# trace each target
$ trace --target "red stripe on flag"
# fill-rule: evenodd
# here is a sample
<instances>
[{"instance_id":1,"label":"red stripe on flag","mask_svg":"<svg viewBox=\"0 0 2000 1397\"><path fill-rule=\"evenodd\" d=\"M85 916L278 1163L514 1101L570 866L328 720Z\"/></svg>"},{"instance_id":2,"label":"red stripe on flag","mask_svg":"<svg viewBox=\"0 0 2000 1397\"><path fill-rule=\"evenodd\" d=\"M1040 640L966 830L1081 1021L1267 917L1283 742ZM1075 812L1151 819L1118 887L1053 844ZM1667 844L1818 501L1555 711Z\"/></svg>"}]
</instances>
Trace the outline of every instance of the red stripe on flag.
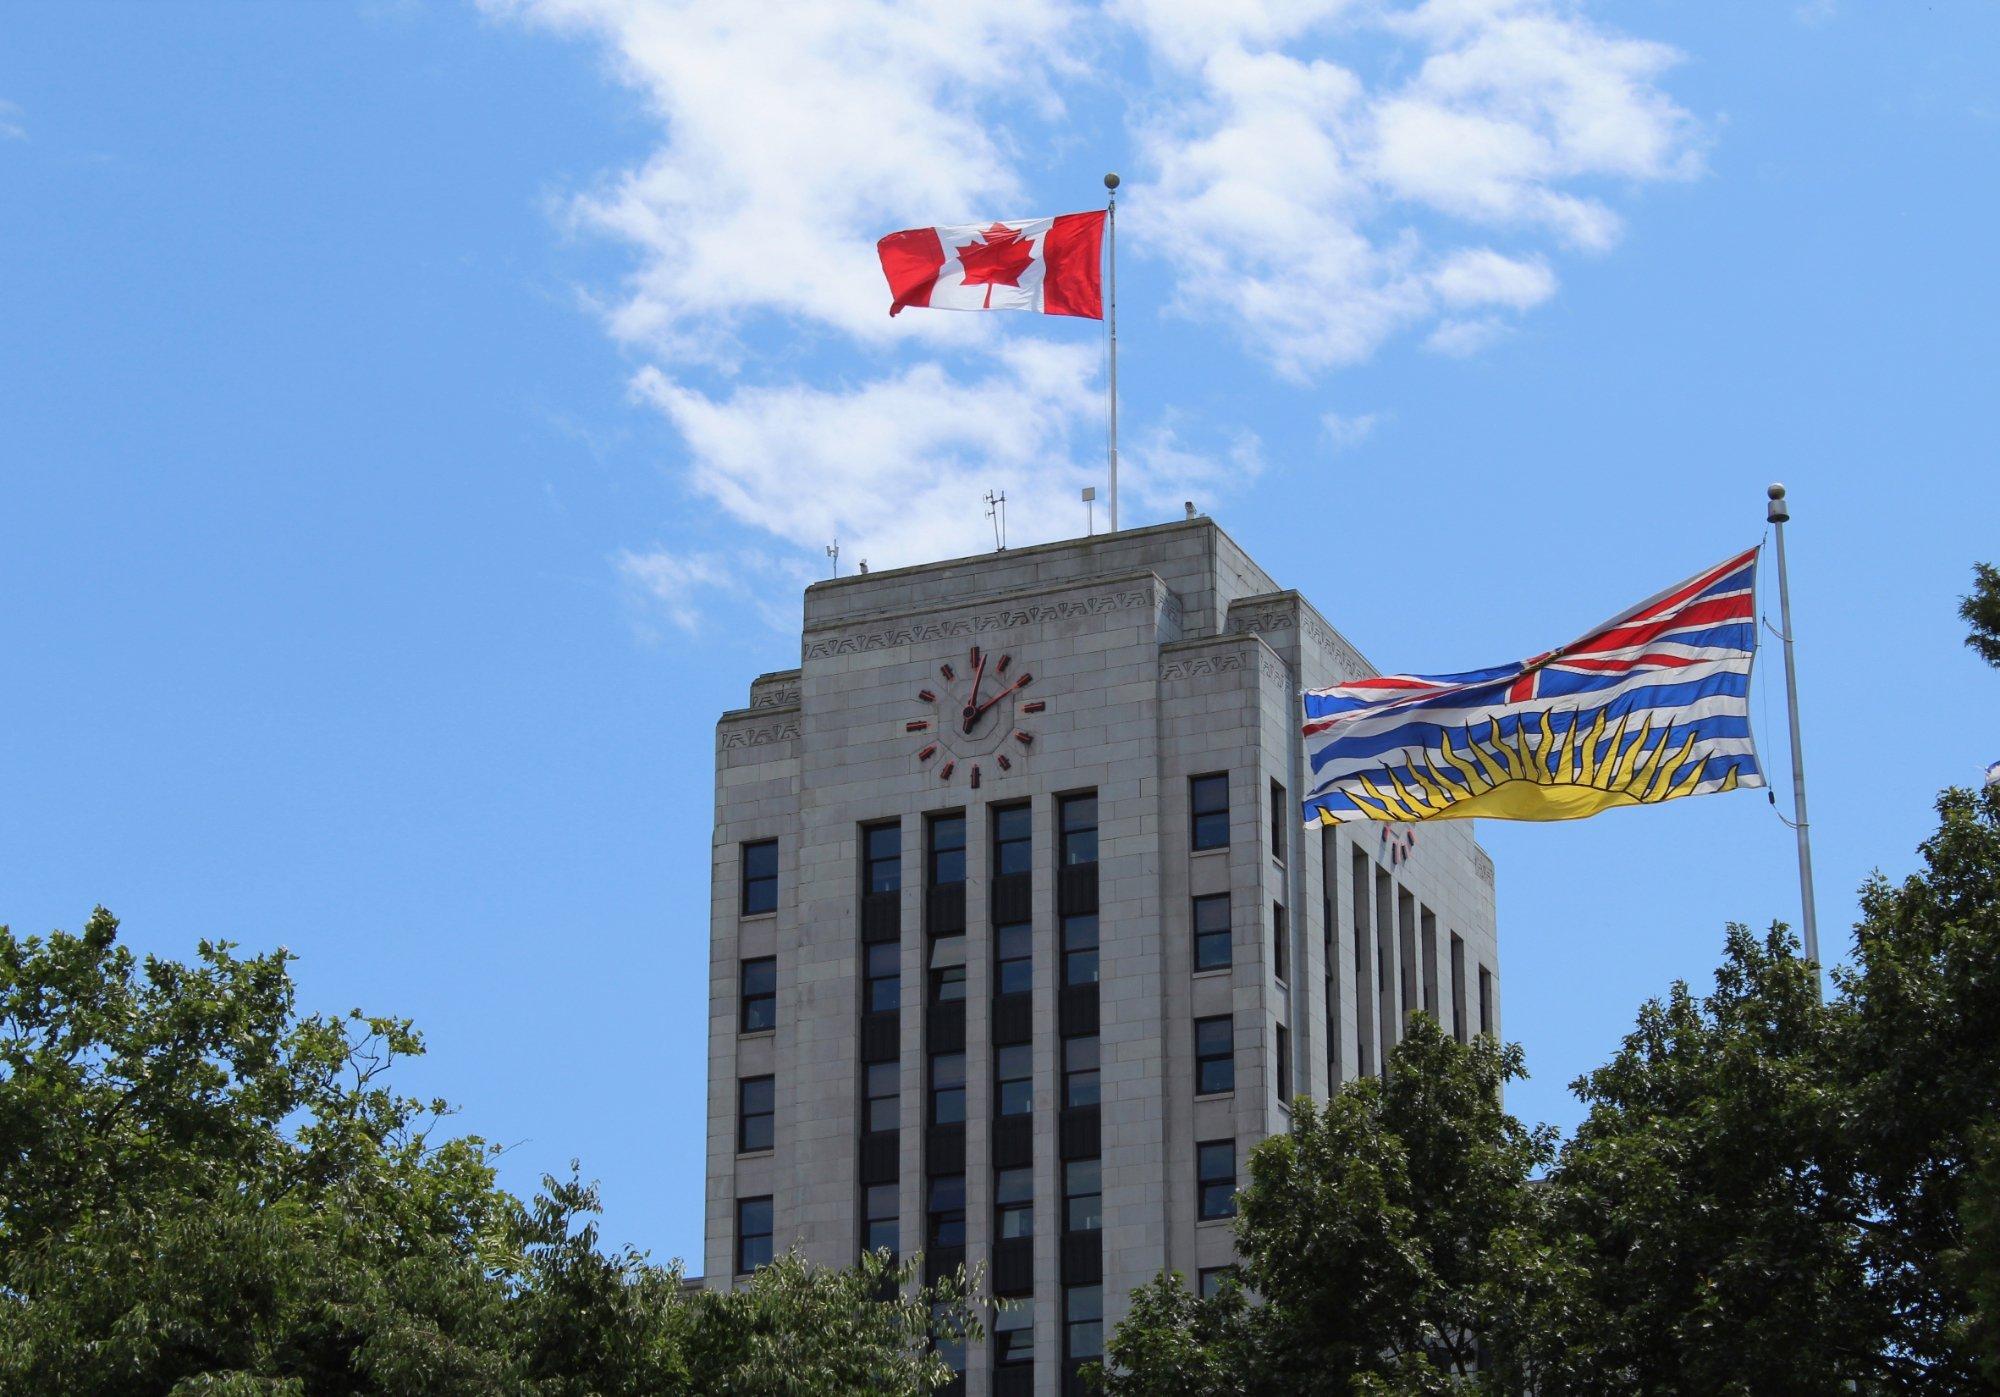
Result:
<instances>
[{"instance_id":1,"label":"red stripe on flag","mask_svg":"<svg viewBox=\"0 0 2000 1397\"><path fill-rule=\"evenodd\" d=\"M1651 643L1663 635L1677 630L1732 620L1748 619L1753 613L1753 601L1749 593L1715 598L1687 606L1671 616L1641 624L1626 624L1588 636L1569 648L1566 657Z\"/></svg>"},{"instance_id":2,"label":"red stripe on flag","mask_svg":"<svg viewBox=\"0 0 2000 1397\"><path fill-rule=\"evenodd\" d=\"M918 228L891 233L878 241L878 255L892 295L891 317L907 306L926 307L936 279L946 260L942 246L934 228Z\"/></svg>"},{"instance_id":3,"label":"red stripe on flag","mask_svg":"<svg viewBox=\"0 0 2000 1397\"><path fill-rule=\"evenodd\" d=\"M1056 216L1043 244L1045 267L1043 286L1043 307L1044 313L1103 319L1101 249L1106 216L1104 211Z\"/></svg>"},{"instance_id":4,"label":"red stripe on flag","mask_svg":"<svg viewBox=\"0 0 2000 1397\"><path fill-rule=\"evenodd\" d=\"M1743 567L1755 557L1758 548L1753 548L1695 577L1681 587L1619 619L1619 624L1629 624L1649 619L1699 594L1720 579Z\"/></svg>"}]
</instances>

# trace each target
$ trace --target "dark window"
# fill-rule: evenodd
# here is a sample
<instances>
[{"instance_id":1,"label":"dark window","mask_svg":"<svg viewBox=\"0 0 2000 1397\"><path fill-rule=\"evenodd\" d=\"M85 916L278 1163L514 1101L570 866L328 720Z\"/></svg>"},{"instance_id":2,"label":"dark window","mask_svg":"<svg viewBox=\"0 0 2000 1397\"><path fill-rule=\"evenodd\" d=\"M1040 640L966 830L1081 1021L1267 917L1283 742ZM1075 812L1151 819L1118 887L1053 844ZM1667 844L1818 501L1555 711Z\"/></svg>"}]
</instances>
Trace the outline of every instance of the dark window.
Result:
<instances>
[{"instance_id":1,"label":"dark window","mask_svg":"<svg viewBox=\"0 0 2000 1397\"><path fill-rule=\"evenodd\" d=\"M1064 1166L1064 1228L1070 1232L1092 1231L1101 1228L1101 1161L1097 1159L1068 1161Z\"/></svg>"},{"instance_id":2,"label":"dark window","mask_svg":"<svg viewBox=\"0 0 2000 1397\"><path fill-rule=\"evenodd\" d=\"M776 957L760 957L741 961L741 1031L747 1033L773 1029L776 1024Z\"/></svg>"},{"instance_id":3,"label":"dark window","mask_svg":"<svg viewBox=\"0 0 2000 1397\"><path fill-rule=\"evenodd\" d=\"M741 845L742 886L741 893L741 911L745 915L774 912L777 906L778 850L777 840L765 840Z\"/></svg>"},{"instance_id":4,"label":"dark window","mask_svg":"<svg viewBox=\"0 0 2000 1397\"><path fill-rule=\"evenodd\" d=\"M939 1003L962 1001L966 996L966 967L962 964L937 968L931 971L932 1002Z\"/></svg>"},{"instance_id":5,"label":"dark window","mask_svg":"<svg viewBox=\"0 0 2000 1397\"><path fill-rule=\"evenodd\" d=\"M1479 994L1479 1031L1483 1034L1490 1034L1494 1032L1493 987L1492 975L1486 967L1481 966L1478 974Z\"/></svg>"},{"instance_id":6,"label":"dark window","mask_svg":"<svg viewBox=\"0 0 2000 1397\"><path fill-rule=\"evenodd\" d=\"M1287 852L1286 832L1289 824L1286 812L1288 803L1284 786L1275 780L1270 783L1270 829L1272 857L1280 863L1286 862Z\"/></svg>"},{"instance_id":7,"label":"dark window","mask_svg":"<svg viewBox=\"0 0 2000 1397\"><path fill-rule=\"evenodd\" d=\"M1193 898L1194 954L1194 968L1198 971L1225 968L1232 964L1232 936L1229 893L1221 893Z\"/></svg>"},{"instance_id":8,"label":"dark window","mask_svg":"<svg viewBox=\"0 0 2000 1397\"><path fill-rule=\"evenodd\" d=\"M1230 1015L1197 1019L1194 1024L1197 1080L1197 1094L1230 1093L1234 1087L1233 1054L1233 1021Z\"/></svg>"},{"instance_id":9,"label":"dark window","mask_svg":"<svg viewBox=\"0 0 2000 1397\"><path fill-rule=\"evenodd\" d=\"M1098 916L1094 914L1080 914L1062 918L1063 984L1068 985L1095 984L1099 979L1099 955Z\"/></svg>"},{"instance_id":10,"label":"dark window","mask_svg":"<svg viewBox=\"0 0 2000 1397\"><path fill-rule=\"evenodd\" d=\"M773 1205L771 1196L738 1199L737 1215L736 1273L746 1274L768 1264L773 1254Z\"/></svg>"},{"instance_id":11,"label":"dark window","mask_svg":"<svg viewBox=\"0 0 2000 1397\"><path fill-rule=\"evenodd\" d=\"M900 1126L900 1064L895 1062L869 1064L866 1068L865 1129L871 1132L897 1130Z\"/></svg>"},{"instance_id":12,"label":"dark window","mask_svg":"<svg viewBox=\"0 0 2000 1397\"><path fill-rule=\"evenodd\" d=\"M1002 1116L1026 1115L1032 1112L1032 1048L1025 1044L1000 1046L995 1053L996 1114Z\"/></svg>"},{"instance_id":13,"label":"dark window","mask_svg":"<svg viewBox=\"0 0 2000 1397\"><path fill-rule=\"evenodd\" d=\"M965 1119L966 1083L966 1058L963 1052L934 1054L931 1059L932 1092L931 1097L931 1125L962 1123Z\"/></svg>"},{"instance_id":14,"label":"dark window","mask_svg":"<svg viewBox=\"0 0 2000 1397\"><path fill-rule=\"evenodd\" d=\"M774 1144L774 1118L775 1100L774 1077L766 1075L739 1080L739 1152L770 1150Z\"/></svg>"},{"instance_id":15,"label":"dark window","mask_svg":"<svg viewBox=\"0 0 2000 1397\"><path fill-rule=\"evenodd\" d=\"M1196 851L1228 847L1229 839L1229 805L1228 778L1226 774L1212 774L1193 777L1190 782L1191 847Z\"/></svg>"},{"instance_id":16,"label":"dark window","mask_svg":"<svg viewBox=\"0 0 2000 1397\"><path fill-rule=\"evenodd\" d=\"M1461 937L1454 933L1450 937L1450 967L1453 1031L1456 1042L1465 1043L1468 1037L1465 968L1465 947Z\"/></svg>"},{"instance_id":17,"label":"dark window","mask_svg":"<svg viewBox=\"0 0 2000 1397\"><path fill-rule=\"evenodd\" d=\"M1284 982L1288 978L1289 925L1287 911L1281 904L1273 903L1273 966L1276 979Z\"/></svg>"},{"instance_id":18,"label":"dark window","mask_svg":"<svg viewBox=\"0 0 2000 1397\"><path fill-rule=\"evenodd\" d=\"M931 887L965 882L965 855L966 821L963 815L934 816L929 823L928 878Z\"/></svg>"},{"instance_id":19,"label":"dark window","mask_svg":"<svg viewBox=\"0 0 2000 1397\"><path fill-rule=\"evenodd\" d=\"M1068 1038L1063 1041L1064 1073L1064 1106L1069 1107L1093 1106L1099 1104L1099 1039L1094 1035Z\"/></svg>"},{"instance_id":20,"label":"dark window","mask_svg":"<svg viewBox=\"0 0 2000 1397\"><path fill-rule=\"evenodd\" d=\"M1060 859L1064 866L1098 862L1098 832L1097 799L1094 794L1063 797L1059 803Z\"/></svg>"},{"instance_id":21,"label":"dark window","mask_svg":"<svg viewBox=\"0 0 2000 1397\"><path fill-rule=\"evenodd\" d=\"M1102 1354L1102 1288L1098 1285L1069 1287L1064 1291L1066 1357L1072 1361L1098 1359Z\"/></svg>"},{"instance_id":22,"label":"dark window","mask_svg":"<svg viewBox=\"0 0 2000 1397\"><path fill-rule=\"evenodd\" d=\"M1025 1238L1033 1236L1033 1184L1031 1167L996 1170L995 1179L996 1224L995 1234L997 1239Z\"/></svg>"},{"instance_id":23,"label":"dark window","mask_svg":"<svg viewBox=\"0 0 2000 1397\"><path fill-rule=\"evenodd\" d=\"M1032 869L1031 808L1024 804L994 810L992 818L993 858L992 876L1029 873Z\"/></svg>"},{"instance_id":24,"label":"dark window","mask_svg":"<svg viewBox=\"0 0 2000 1397\"><path fill-rule=\"evenodd\" d=\"M899 1009L900 1002L901 946L895 942L875 942L866 944L864 951L866 961L865 1008L868 1012L880 1012Z\"/></svg>"},{"instance_id":25,"label":"dark window","mask_svg":"<svg viewBox=\"0 0 2000 1397\"><path fill-rule=\"evenodd\" d=\"M901 889L901 827L894 823L868 827L863 832L864 856L864 889L870 893L894 892Z\"/></svg>"},{"instance_id":26,"label":"dark window","mask_svg":"<svg viewBox=\"0 0 2000 1397\"><path fill-rule=\"evenodd\" d=\"M954 1315L953 1307L946 1302L932 1304L931 1312L934 1351L952 1373L961 1375L966 1371L967 1348L967 1335ZM962 1381L954 1385L962 1386Z\"/></svg>"},{"instance_id":27,"label":"dark window","mask_svg":"<svg viewBox=\"0 0 2000 1397\"><path fill-rule=\"evenodd\" d=\"M1031 1302L997 1310L993 1324L995 1362L997 1366L1031 1365L1034 1358L1034 1309Z\"/></svg>"},{"instance_id":28,"label":"dark window","mask_svg":"<svg viewBox=\"0 0 2000 1397\"><path fill-rule=\"evenodd\" d=\"M1235 1168L1235 1145L1233 1139L1199 1143L1197 1149L1199 1215L1203 1221L1234 1216L1236 1187Z\"/></svg>"},{"instance_id":29,"label":"dark window","mask_svg":"<svg viewBox=\"0 0 2000 1397\"><path fill-rule=\"evenodd\" d=\"M1026 923L997 927L996 932L996 993L1011 993L1027 991L1032 988L1032 927Z\"/></svg>"},{"instance_id":30,"label":"dark window","mask_svg":"<svg viewBox=\"0 0 2000 1397\"><path fill-rule=\"evenodd\" d=\"M863 1243L866 1251L887 1250L893 1256L899 1252L899 1186L894 1183L868 1185L864 1191L864 1224Z\"/></svg>"},{"instance_id":31,"label":"dark window","mask_svg":"<svg viewBox=\"0 0 2000 1397\"><path fill-rule=\"evenodd\" d=\"M1275 1030L1275 1070L1278 1101L1289 1106L1293 1096L1289 1034L1288 1027L1279 1024Z\"/></svg>"},{"instance_id":32,"label":"dark window","mask_svg":"<svg viewBox=\"0 0 2000 1397\"><path fill-rule=\"evenodd\" d=\"M1223 1283L1236 1280L1235 1269L1232 1265L1201 1268L1198 1272L1198 1280L1197 1287L1199 1296L1204 1299L1212 1298L1220 1293Z\"/></svg>"},{"instance_id":33,"label":"dark window","mask_svg":"<svg viewBox=\"0 0 2000 1397\"><path fill-rule=\"evenodd\" d=\"M928 1244L933 1247L963 1246L966 1240L965 1179L962 1174L932 1176L929 1181L928 1218Z\"/></svg>"}]
</instances>

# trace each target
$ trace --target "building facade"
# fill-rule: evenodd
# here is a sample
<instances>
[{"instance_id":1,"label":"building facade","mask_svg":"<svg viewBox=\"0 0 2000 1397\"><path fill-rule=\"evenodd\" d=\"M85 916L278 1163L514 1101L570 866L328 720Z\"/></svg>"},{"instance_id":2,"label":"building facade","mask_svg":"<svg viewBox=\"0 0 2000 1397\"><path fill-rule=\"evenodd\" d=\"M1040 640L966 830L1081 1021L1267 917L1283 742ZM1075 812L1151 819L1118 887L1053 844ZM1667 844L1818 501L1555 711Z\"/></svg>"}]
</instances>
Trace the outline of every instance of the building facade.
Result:
<instances>
[{"instance_id":1,"label":"building facade","mask_svg":"<svg viewBox=\"0 0 2000 1397\"><path fill-rule=\"evenodd\" d=\"M1306 830L1297 814L1305 777L1296 692L1374 673L1298 592L1282 589L1210 520L1202 519L819 583L807 589L801 668L762 676L717 724L705 1266L710 1285L727 1286L787 1247L835 1265L874 1245L923 1256L931 1274L982 1263L992 1294L1020 1298L963 1357L968 1394L1060 1394L1123 1314L1129 1292L1169 1267L1206 1286L1232 1261L1233 1192L1251 1146L1288 1126L1290 1100L1378 1070L1408 1011L1426 1009L1460 1037L1500 1029L1493 868L1466 821L1427 827L1410 856L1396 859L1377 825Z\"/></svg>"}]
</instances>

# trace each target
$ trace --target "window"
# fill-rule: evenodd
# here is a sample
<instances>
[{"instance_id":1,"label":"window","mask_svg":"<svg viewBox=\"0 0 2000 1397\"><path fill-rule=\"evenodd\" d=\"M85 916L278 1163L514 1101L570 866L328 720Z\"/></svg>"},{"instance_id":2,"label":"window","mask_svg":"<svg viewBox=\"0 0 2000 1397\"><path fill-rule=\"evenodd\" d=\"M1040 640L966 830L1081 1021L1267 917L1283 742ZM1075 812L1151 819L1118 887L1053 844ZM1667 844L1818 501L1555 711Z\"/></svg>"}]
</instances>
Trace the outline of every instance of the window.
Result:
<instances>
[{"instance_id":1,"label":"window","mask_svg":"<svg viewBox=\"0 0 2000 1397\"><path fill-rule=\"evenodd\" d=\"M935 887L965 882L965 854L966 818L961 814L932 817L929 823L928 876L929 886Z\"/></svg>"},{"instance_id":2,"label":"window","mask_svg":"<svg viewBox=\"0 0 2000 1397\"><path fill-rule=\"evenodd\" d=\"M1190 782L1191 844L1195 851L1224 848L1229 844L1229 811L1228 778L1226 774L1211 774L1193 777Z\"/></svg>"},{"instance_id":3,"label":"window","mask_svg":"<svg viewBox=\"0 0 2000 1397\"><path fill-rule=\"evenodd\" d=\"M1098 915L1094 914L1077 914L1062 919L1063 981L1065 985L1096 984L1099 979Z\"/></svg>"},{"instance_id":4,"label":"window","mask_svg":"<svg viewBox=\"0 0 2000 1397\"><path fill-rule=\"evenodd\" d=\"M741 846L741 911L745 916L774 912L777 907L778 843L774 839L747 843Z\"/></svg>"},{"instance_id":5,"label":"window","mask_svg":"<svg viewBox=\"0 0 2000 1397\"><path fill-rule=\"evenodd\" d=\"M1282 1024L1275 1027L1275 1069L1278 1102L1289 1106L1293 1096L1289 1033L1288 1028Z\"/></svg>"},{"instance_id":6,"label":"window","mask_svg":"<svg viewBox=\"0 0 2000 1397\"><path fill-rule=\"evenodd\" d=\"M1287 850L1286 834L1289 821L1286 813L1288 804L1285 787L1274 779L1270 784L1270 833L1272 858L1280 863L1286 862Z\"/></svg>"},{"instance_id":7,"label":"window","mask_svg":"<svg viewBox=\"0 0 2000 1397\"><path fill-rule=\"evenodd\" d=\"M1097 797L1093 794L1063 797L1059 803L1060 857L1063 867L1098 862L1098 838Z\"/></svg>"},{"instance_id":8,"label":"window","mask_svg":"<svg viewBox=\"0 0 2000 1397\"><path fill-rule=\"evenodd\" d=\"M901 889L901 829L897 823L866 827L863 832L863 862L864 890L869 893L895 892Z\"/></svg>"},{"instance_id":9,"label":"window","mask_svg":"<svg viewBox=\"0 0 2000 1397\"><path fill-rule=\"evenodd\" d=\"M894 1183L868 1185L864 1190L863 1246L868 1251L886 1250L893 1256L899 1252L899 1210L898 1185Z\"/></svg>"},{"instance_id":10,"label":"window","mask_svg":"<svg viewBox=\"0 0 2000 1397\"><path fill-rule=\"evenodd\" d=\"M1225 1281L1235 1283L1237 1279L1234 1266L1223 1266L1200 1268L1198 1272L1197 1289L1201 1299L1210 1299L1219 1294Z\"/></svg>"},{"instance_id":11,"label":"window","mask_svg":"<svg viewBox=\"0 0 2000 1397\"><path fill-rule=\"evenodd\" d=\"M1455 1040L1462 1044L1468 1040L1464 941L1454 932L1450 938L1450 972L1453 1030Z\"/></svg>"},{"instance_id":12,"label":"window","mask_svg":"<svg viewBox=\"0 0 2000 1397\"><path fill-rule=\"evenodd\" d=\"M1096 1159L1070 1161L1064 1164L1065 1231L1074 1232L1098 1230L1101 1226L1101 1161Z\"/></svg>"},{"instance_id":13,"label":"window","mask_svg":"<svg viewBox=\"0 0 2000 1397\"><path fill-rule=\"evenodd\" d=\"M1479 990L1479 1031L1483 1034L1490 1034L1494 1032L1493 986L1491 971L1481 965L1478 976Z\"/></svg>"},{"instance_id":14,"label":"window","mask_svg":"<svg viewBox=\"0 0 2000 1397\"><path fill-rule=\"evenodd\" d=\"M743 1033L750 1033L774 1029L776 1024L776 957L760 957L743 960L740 967L740 1026Z\"/></svg>"},{"instance_id":15,"label":"window","mask_svg":"<svg viewBox=\"0 0 2000 1397\"><path fill-rule=\"evenodd\" d=\"M865 1129L870 1132L898 1130L900 1126L900 1064L895 1062L871 1063L866 1068L864 1122Z\"/></svg>"},{"instance_id":16,"label":"window","mask_svg":"<svg viewBox=\"0 0 2000 1397\"><path fill-rule=\"evenodd\" d=\"M996 1366L1031 1365L1034 1358L1034 1329L1035 1317L1032 1302L996 1310L992 1327Z\"/></svg>"},{"instance_id":17,"label":"window","mask_svg":"<svg viewBox=\"0 0 2000 1397\"><path fill-rule=\"evenodd\" d=\"M992 837L993 847L992 875L997 877L1031 872L1032 847L1030 806L1024 804L997 809L993 813Z\"/></svg>"},{"instance_id":18,"label":"window","mask_svg":"<svg viewBox=\"0 0 2000 1397\"><path fill-rule=\"evenodd\" d=\"M1235 1145L1233 1140L1202 1142L1197 1147L1199 1219L1204 1220L1227 1218L1235 1214Z\"/></svg>"},{"instance_id":19,"label":"window","mask_svg":"<svg viewBox=\"0 0 2000 1397\"><path fill-rule=\"evenodd\" d=\"M1234 1088L1233 1053L1233 1021L1231 1016L1218 1016L1195 1020L1196 1092L1202 1095L1231 1092Z\"/></svg>"},{"instance_id":20,"label":"window","mask_svg":"<svg viewBox=\"0 0 2000 1397\"><path fill-rule=\"evenodd\" d=\"M1001 1046L995 1052L996 1114L1000 1116L1028 1115L1032 1110L1032 1047L1026 1044Z\"/></svg>"},{"instance_id":21,"label":"window","mask_svg":"<svg viewBox=\"0 0 2000 1397\"><path fill-rule=\"evenodd\" d=\"M1000 926L996 930L996 992L1004 994L1029 991L1032 986L1032 929L1029 923Z\"/></svg>"},{"instance_id":22,"label":"window","mask_svg":"<svg viewBox=\"0 0 2000 1397\"><path fill-rule=\"evenodd\" d=\"M934 1352L951 1372L962 1375L966 1371L967 1336L959 1321L954 1318L953 1307L946 1302L932 1304L931 1314Z\"/></svg>"},{"instance_id":23,"label":"window","mask_svg":"<svg viewBox=\"0 0 2000 1397\"><path fill-rule=\"evenodd\" d=\"M1096 1035L1069 1038L1063 1041L1064 1075L1064 1107L1094 1106L1099 1104L1099 1041Z\"/></svg>"},{"instance_id":24,"label":"window","mask_svg":"<svg viewBox=\"0 0 2000 1397\"><path fill-rule=\"evenodd\" d=\"M774 1117L775 1101L774 1078L767 1075L739 1080L739 1127L738 1152L769 1151L774 1145Z\"/></svg>"},{"instance_id":25,"label":"window","mask_svg":"<svg viewBox=\"0 0 2000 1397\"><path fill-rule=\"evenodd\" d=\"M928 1218L928 1243L934 1247L964 1246L966 1237L965 1196L965 1178L963 1174L933 1175L929 1181Z\"/></svg>"},{"instance_id":26,"label":"window","mask_svg":"<svg viewBox=\"0 0 2000 1397\"><path fill-rule=\"evenodd\" d=\"M931 1059L932 1090L931 1097L931 1125L962 1123L965 1119L966 1056L963 1052L934 1054Z\"/></svg>"},{"instance_id":27,"label":"window","mask_svg":"<svg viewBox=\"0 0 2000 1397\"><path fill-rule=\"evenodd\" d=\"M932 1004L962 1002L967 995L966 936L959 934L936 937L930 942L929 979Z\"/></svg>"},{"instance_id":28,"label":"window","mask_svg":"<svg viewBox=\"0 0 2000 1397\"><path fill-rule=\"evenodd\" d=\"M1289 927L1287 910L1281 905L1273 902L1273 966L1275 978L1281 982L1288 980Z\"/></svg>"},{"instance_id":29,"label":"window","mask_svg":"<svg viewBox=\"0 0 2000 1397\"><path fill-rule=\"evenodd\" d=\"M1001 1240L1031 1237L1033 1233L1033 1190L1032 1169L1028 1167L1000 1169L995 1173L996 1238Z\"/></svg>"},{"instance_id":30,"label":"window","mask_svg":"<svg viewBox=\"0 0 2000 1397\"><path fill-rule=\"evenodd\" d=\"M1199 971L1227 968L1232 964L1232 937L1229 894L1223 893L1193 898L1194 968Z\"/></svg>"},{"instance_id":31,"label":"window","mask_svg":"<svg viewBox=\"0 0 2000 1397\"><path fill-rule=\"evenodd\" d=\"M875 942L866 944L864 950L866 971L864 1008L866 1012L882 1012L899 1009L900 1000L901 946L895 942Z\"/></svg>"},{"instance_id":32,"label":"window","mask_svg":"<svg viewBox=\"0 0 2000 1397\"><path fill-rule=\"evenodd\" d=\"M1099 1359L1102 1354L1102 1285L1068 1287L1064 1293L1065 1315L1065 1345L1067 1358L1072 1361Z\"/></svg>"},{"instance_id":33,"label":"window","mask_svg":"<svg viewBox=\"0 0 2000 1397\"><path fill-rule=\"evenodd\" d=\"M746 1274L770 1263L773 1252L773 1205L771 1196L738 1199L737 1219L736 1273Z\"/></svg>"}]
</instances>

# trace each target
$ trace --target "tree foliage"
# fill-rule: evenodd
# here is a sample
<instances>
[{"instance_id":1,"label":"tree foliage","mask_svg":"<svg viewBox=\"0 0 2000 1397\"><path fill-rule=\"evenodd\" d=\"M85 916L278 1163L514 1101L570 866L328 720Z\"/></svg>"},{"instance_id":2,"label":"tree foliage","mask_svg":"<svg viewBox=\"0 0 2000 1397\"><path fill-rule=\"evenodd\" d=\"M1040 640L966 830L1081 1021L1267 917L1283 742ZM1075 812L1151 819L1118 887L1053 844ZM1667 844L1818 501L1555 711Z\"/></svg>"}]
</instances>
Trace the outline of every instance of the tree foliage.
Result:
<instances>
[{"instance_id":1,"label":"tree foliage","mask_svg":"<svg viewBox=\"0 0 2000 1397\"><path fill-rule=\"evenodd\" d=\"M1961 600L1959 615L1970 627L1965 643L1990 664L2000 668L2000 570L1987 563L1975 563L1974 568L1974 586L1972 592Z\"/></svg>"},{"instance_id":2,"label":"tree foliage","mask_svg":"<svg viewBox=\"0 0 2000 1397\"><path fill-rule=\"evenodd\" d=\"M194 964L134 956L117 942L117 922L100 908L82 934L19 938L0 927L0 1391L126 1394L766 1394L927 1393L950 1376L927 1342L934 1332L972 1327L961 1284L921 1290L884 1255L839 1272L785 1256L732 1294L690 1293L677 1269L597 1245L595 1191L572 1176L525 1205L495 1184L495 1150L476 1137L442 1135L445 1104L397 1095L386 1075L397 1059L422 1052L422 1040L404 1019L297 1015L286 953L239 958L227 943L203 943Z\"/></svg>"}]
</instances>

